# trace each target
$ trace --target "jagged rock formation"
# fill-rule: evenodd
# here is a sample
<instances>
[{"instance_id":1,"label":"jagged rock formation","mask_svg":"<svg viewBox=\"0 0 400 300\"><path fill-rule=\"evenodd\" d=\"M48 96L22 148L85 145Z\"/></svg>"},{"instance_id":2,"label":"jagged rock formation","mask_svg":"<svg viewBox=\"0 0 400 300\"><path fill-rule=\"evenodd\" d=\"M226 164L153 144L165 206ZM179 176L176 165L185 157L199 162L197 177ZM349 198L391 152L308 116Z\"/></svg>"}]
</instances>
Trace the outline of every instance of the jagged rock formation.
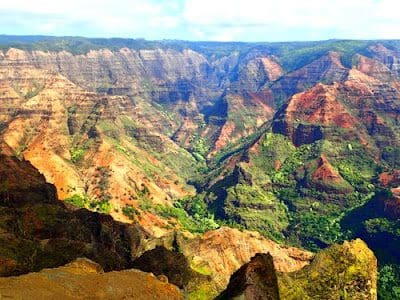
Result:
<instances>
[{"instance_id":1,"label":"jagged rock formation","mask_svg":"<svg viewBox=\"0 0 400 300\"><path fill-rule=\"evenodd\" d=\"M65 51L58 52L28 51L12 48L0 54L0 83L1 89L0 126L2 139L11 147L14 153L28 160L43 173L48 181L56 185L58 195L62 200L77 195L88 198L93 204L91 208L99 209L107 202L107 212L119 221L130 222L132 217L122 213L126 206L141 212L140 201L146 201L169 206L174 199L193 194L193 189L186 183L204 164L205 157L210 157L230 143L255 132L273 113L273 102L262 94L247 93L248 87L242 83L243 93L238 94L226 93L223 81L230 77L228 69L221 68L222 61L209 59L202 54L189 49L180 51L170 49L136 50L125 48L113 51L107 49L93 50L81 55L74 55ZM159 236L165 233L166 222L143 211L141 218L137 218L146 229ZM276 60L264 58L262 64L271 81L282 72Z\"/></svg>"},{"instance_id":2,"label":"jagged rock formation","mask_svg":"<svg viewBox=\"0 0 400 300\"><path fill-rule=\"evenodd\" d=\"M329 52L329 53L294 71L277 80L271 87L272 90L276 96L278 101L282 104L288 97L312 87L318 83L323 82L330 84L343 81L347 77L348 69L343 66L340 58L340 54L336 52Z\"/></svg>"},{"instance_id":3,"label":"jagged rock formation","mask_svg":"<svg viewBox=\"0 0 400 300\"><path fill-rule=\"evenodd\" d=\"M270 254L258 254L252 258L250 262L244 265L232 275L229 283L227 289L216 298L217 299L255 299L276 300L280 300L277 276L274 268L273 259Z\"/></svg>"},{"instance_id":4,"label":"jagged rock formation","mask_svg":"<svg viewBox=\"0 0 400 300\"><path fill-rule=\"evenodd\" d=\"M183 299L183 296L176 286L169 284L158 279L153 275L132 269L130 270L107 272L106 274L99 265L87 259L78 259L73 262L61 267L53 269L45 269L37 273L32 273L16 277L0 278L0 297L4 298L21 299L140 299L144 300L153 299Z\"/></svg>"}]
</instances>

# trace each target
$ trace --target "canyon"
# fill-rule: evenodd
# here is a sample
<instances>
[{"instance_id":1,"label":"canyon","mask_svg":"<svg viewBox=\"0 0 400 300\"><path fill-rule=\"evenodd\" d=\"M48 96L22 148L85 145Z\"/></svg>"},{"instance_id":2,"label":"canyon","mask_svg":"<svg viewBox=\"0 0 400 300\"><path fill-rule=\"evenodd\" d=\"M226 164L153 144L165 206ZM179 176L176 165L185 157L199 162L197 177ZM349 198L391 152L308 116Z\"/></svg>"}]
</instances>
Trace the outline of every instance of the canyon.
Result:
<instances>
[{"instance_id":1,"label":"canyon","mask_svg":"<svg viewBox=\"0 0 400 300\"><path fill-rule=\"evenodd\" d=\"M1 222L0 275L9 277L39 271L45 268L58 268L84 256L98 264L106 274L134 268L168 278L168 282L178 286L176 297L187 296L193 299L212 299L228 288L231 275L248 263L246 274L253 268L250 264L269 264L267 278L276 278L273 292L261 282L255 289L241 291L248 298L268 291L285 299L335 297L337 291L314 289L301 280L310 273L315 274L322 265L332 271L327 253L347 250L360 266L354 271L364 280L350 285L359 287L359 296L343 286L351 299L376 299L377 268L367 268L375 259L367 245L377 254L379 270L393 270L393 277L400 276L400 262L395 250L399 244L398 202L400 147L400 43L396 41L366 41L334 40L318 42L266 43L228 43L36 37L30 42L20 41L18 37L4 36L0 39L0 138L1 146L0 193L2 201ZM391 286L378 287L379 298L385 299L397 293ZM294 283L298 294L291 294L282 287L282 282ZM154 268L146 269L141 261L156 261ZM299 281L295 283L290 278L292 272L299 272ZM163 284L152 277L150 285L159 286ZM272 258L261 258L257 253L270 253ZM352 247L359 249L360 257L353 253ZM389 247L385 247L384 239L390 239ZM175 268L185 275L177 277Z\"/></svg>"}]
</instances>

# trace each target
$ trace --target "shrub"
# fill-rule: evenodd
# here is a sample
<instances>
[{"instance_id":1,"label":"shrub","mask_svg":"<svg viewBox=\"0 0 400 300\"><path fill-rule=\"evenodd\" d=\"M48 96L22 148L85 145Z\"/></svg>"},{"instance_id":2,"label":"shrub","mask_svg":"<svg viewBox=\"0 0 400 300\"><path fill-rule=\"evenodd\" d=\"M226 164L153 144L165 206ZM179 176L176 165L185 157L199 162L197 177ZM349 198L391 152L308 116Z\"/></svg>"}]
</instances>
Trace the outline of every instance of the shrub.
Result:
<instances>
[{"instance_id":1,"label":"shrub","mask_svg":"<svg viewBox=\"0 0 400 300\"><path fill-rule=\"evenodd\" d=\"M122 208L122 210L123 214L129 218L131 220L135 220L135 216L141 215L137 209L130 205L126 205L126 206Z\"/></svg>"},{"instance_id":2,"label":"shrub","mask_svg":"<svg viewBox=\"0 0 400 300\"><path fill-rule=\"evenodd\" d=\"M90 200L87 196L83 196L75 194L75 195L72 196L68 198L64 199L64 201L78 207L83 208L88 208L91 201Z\"/></svg>"},{"instance_id":3,"label":"shrub","mask_svg":"<svg viewBox=\"0 0 400 300\"><path fill-rule=\"evenodd\" d=\"M77 163L83 158L85 154L85 150L82 148L74 148L76 147L72 148L70 152L71 158L71 162L73 163Z\"/></svg>"},{"instance_id":4,"label":"shrub","mask_svg":"<svg viewBox=\"0 0 400 300\"><path fill-rule=\"evenodd\" d=\"M400 265L394 265L388 264L390 265L385 265L379 270L378 287L378 295L379 299L387 300L392 299L400 299Z\"/></svg>"}]
</instances>

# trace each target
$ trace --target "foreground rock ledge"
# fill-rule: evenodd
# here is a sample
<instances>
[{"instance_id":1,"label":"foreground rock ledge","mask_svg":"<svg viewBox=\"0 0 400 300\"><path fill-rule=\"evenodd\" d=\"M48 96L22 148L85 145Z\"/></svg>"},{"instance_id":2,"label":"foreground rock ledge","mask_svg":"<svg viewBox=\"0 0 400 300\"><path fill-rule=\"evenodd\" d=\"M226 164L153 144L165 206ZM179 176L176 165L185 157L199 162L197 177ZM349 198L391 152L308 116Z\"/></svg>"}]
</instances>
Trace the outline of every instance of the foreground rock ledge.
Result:
<instances>
[{"instance_id":1,"label":"foreground rock ledge","mask_svg":"<svg viewBox=\"0 0 400 300\"><path fill-rule=\"evenodd\" d=\"M71 263L65 266L53 269L45 269L37 273L32 273L16 277L0 278L0 299L92 299L138 299L136 300L166 299L171 300L184 298L177 287L171 284L161 281L151 274L142 272L134 269L121 271L104 273L101 267L97 264L87 259L78 259Z\"/></svg>"}]
</instances>

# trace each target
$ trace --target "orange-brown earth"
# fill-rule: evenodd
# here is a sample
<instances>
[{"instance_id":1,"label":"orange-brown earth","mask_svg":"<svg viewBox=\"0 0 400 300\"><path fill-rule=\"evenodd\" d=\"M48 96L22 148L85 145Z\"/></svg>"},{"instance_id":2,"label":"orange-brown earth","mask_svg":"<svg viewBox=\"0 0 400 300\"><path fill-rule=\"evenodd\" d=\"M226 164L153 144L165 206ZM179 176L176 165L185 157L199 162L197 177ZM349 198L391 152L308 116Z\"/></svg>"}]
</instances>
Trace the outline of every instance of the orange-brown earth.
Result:
<instances>
[{"instance_id":1,"label":"orange-brown earth","mask_svg":"<svg viewBox=\"0 0 400 300\"><path fill-rule=\"evenodd\" d=\"M274 111L268 94L264 93L247 93L246 96L235 94L230 94L225 97L228 106L227 113L227 119L222 127L213 149L209 156L215 154L226 146L235 143L240 139L251 134L268 120L272 118Z\"/></svg>"},{"instance_id":2,"label":"orange-brown earth","mask_svg":"<svg viewBox=\"0 0 400 300\"><path fill-rule=\"evenodd\" d=\"M186 186L183 180L176 176L176 172L148 152L129 142L129 136L123 135L116 141L109 137L105 123L109 122L115 125L107 125L118 127L118 122L133 118L129 113L135 110L130 101L119 96L108 97L85 91L71 82L63 76L39 69L27 67L12 66L0 68L2 76L0 82L5 92L0 95L16 116L10 119L10 113L0 115L2 121L7 123L7 127L2 133L2 139L12 149L15 154L23 156L42 172L50 183L55 184L59 198L64 199L75 194L87 195L91 198L101 200L105 193L110 194L112 207L111 214L117 219L129 221L121 212L122 207L127 204L138 206L137 201L132 201L145 185L154 203L169 204L170 199L190 194L192 190ZM178 153L179 147L163 135L154 133L164 145L165 153ZM83 149L84 154L79 163L74 163L71 156L76 149ZM99 186L102 176L108 176L105 189ZM146 172L142 166L147 164L153 166L154 171ZM107 174L99 174L99 168L107 169ZM189 162L194 161L189 154L184 154ZM143 224L149 223L144 217ZM77 111L71 113L71 107ZM96 136L91 139L90 134Z\"/></svg>"},{"instance_id":3,"label":"orange-brown earth","mask_svg":"<svg viewBox=\"0 0 400 300\"><path fill-rule=\"evenodd\" d=\"M58 52L28 51L12 48L0 54L0 120L5 128L1 133L1 138L13 149L14 153L27 159L43 173L48 181L55 184L59 198L63 199L76 195L86 196L97 202L110 198L111 213L117 220L132 221L121 212L125 205L130 205L140 210L140 201L146 200L155 204L170 205L176 199L194 193L194 189L185 183L196 171L196 160L184 148L191 149L194 136L200 136L210 144L216 143L217 150L250 133L272 116L273 108L258 95L235 96L228 110L230 115L243 114L239 122L240 128L229 121L218 124L207 123L203 129L205 117L199 112L205 104L210 105L212 98L218 97L223 91L207 85L216 78L204 73L204 65L209 64L204 56L191 50L144 50L136 51L125 48L115 51L107 50L93 50L81 55L74 55L65 51ZM165 231L166 223L158 217L143 213L140 223L158 236ZM276 78L283 71L274 59L264 59L265 70L271 78ZM190 79L195 81L194 85L189 84Z\"/></svg>"},{"instance_id":4,"label":"orange-brown earth","mask_svg":"<svg viewBox=\"0 0 400 300\"><path fill-rule=\"evenodd\" d=\"M343 179L337 171L332 166L324 155L321 155L321 156L318 163L318 167L314 173L312 175L312 179L317 181L321 181L325 183L337 184L343 182Z\"/></svg>"},{"instance_id":5,"label":"orange-brown earth","mask_svg":"<svg viewBox=\"0 0 400 300\"><path fill-rule=\"evenodd\" d=\"M205 271L212 276L212 281L216 286L218 291L225 288L232 273L249 261L257 253L269 253L273 256L275 268L282 272L292 272L300 269L309 263L313 256L311 252L304 251L296 248L282 246L274 242L263 237L257 232L240 231L236 229L225 227L205 233L204 235L187 241L180 246L181 251L189 260L193 269Z\"/></svg>"},{"instance_id":6,"label":"orange-brown earth","mask_svg":"<svg viewBox=\"0 0 400 300\"><path fill-rule=\"evenodd\" d=\"M99 265L87 259L78 259L64 266L53 269L45 269L37 273L32 273L16 277L0 278L0 297L10 299L122 299L141 299L145 300L152 299L183 299L183 295L176 286L160 280L151 274L132 269L130 270L107 272L106 274Z\"/></svg>"},{"instance_id":7,"label":"orange-brown earth","mask_svg":"<svg viewBox=\"0 0 400 300\"><path fill-rule=\"evenodd\" d=\"M261 61L264 67L264 69L267 74L270 81L274 81L276 80L283 75L284 72L281 66L271 57L263 57L262 56Z\"/></svg>"},{"instance_id":8,"label":"orange-brown earth","mask_svg":"<svg viewBox=\"0 0 400 300\"><path fill-rule=\"evenodd\" d=\"M329 86L318 84L316 86L303 93L297 94L292 97L286 110L286 114L288 122L292 123L298 120L305 122L330 126L335 125L342 128L352 128L357 121L337 99L337 85Z\"/></svg>"}]
</instances>

